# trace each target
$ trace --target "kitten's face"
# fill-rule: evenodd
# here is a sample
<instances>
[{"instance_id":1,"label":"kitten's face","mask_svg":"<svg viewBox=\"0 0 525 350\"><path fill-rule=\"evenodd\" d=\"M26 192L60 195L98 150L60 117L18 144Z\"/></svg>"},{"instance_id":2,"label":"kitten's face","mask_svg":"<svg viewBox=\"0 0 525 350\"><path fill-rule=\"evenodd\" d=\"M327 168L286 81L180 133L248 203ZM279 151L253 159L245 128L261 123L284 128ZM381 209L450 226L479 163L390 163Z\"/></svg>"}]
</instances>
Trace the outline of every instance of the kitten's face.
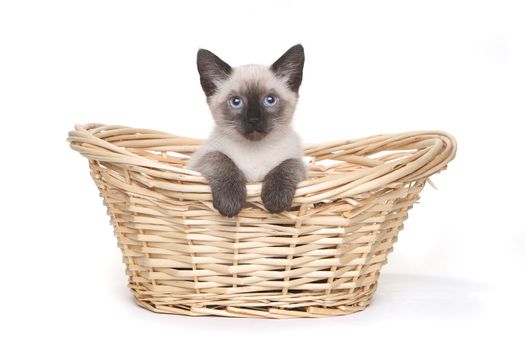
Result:
<instances>
[{"instance_id":1,"label":"kitten's face","mask_svg":"<svg viewBox=\"0 0 525 350\"><path fill-rule=\"evenodd\" d=\"M248 65L232 68L209 51L200 49L198 53L197 61L202 87L206 95L210 109L217 125L229 135L236 136L240 135L244 138L253 141L260 140L273 131L290 123L296 106L298 95L298 90L302 80L302 71L304 63L304 52L302 46L296 45L290 49L270 67L259 65Z\"/></svg>"}]
</instances>

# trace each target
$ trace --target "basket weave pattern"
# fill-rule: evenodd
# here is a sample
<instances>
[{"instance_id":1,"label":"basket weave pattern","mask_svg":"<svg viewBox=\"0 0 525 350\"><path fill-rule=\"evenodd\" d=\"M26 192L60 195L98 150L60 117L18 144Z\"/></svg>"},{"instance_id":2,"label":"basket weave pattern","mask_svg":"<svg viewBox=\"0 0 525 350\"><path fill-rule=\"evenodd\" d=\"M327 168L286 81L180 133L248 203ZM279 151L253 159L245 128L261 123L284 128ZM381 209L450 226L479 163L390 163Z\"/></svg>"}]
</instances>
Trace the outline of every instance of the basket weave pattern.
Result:
<instances>
[{"instance_id":1,"label":"basket weave pattern","mask_svg":"<svg viewBox=\"0 0 525 350\"><path fill-rule=\"evenodd\" d=\"M305 154L309 160L309 179L299 184L291 210L278 214L271 214L264 209L260 198L261 184L249 184L247 205L236 218L221 217L213 207L210 189L205 180L199 173L184 168L186 161L203 141L150 130L97 124L78 125L68 134L71 147L89 159L91 174L107 207L129 276L129 285L138 304L152 311L196 316L201 315L278 318L301 317L321 317L346 314L362 310L369 304L376 288L380 269L385 263L409 210L417 199L429 176L442 170L455 155L456 145L454 138L445 133L436 131L381 135L350 141L338 141L305 146Z\"/></svg>"}]
</instances>

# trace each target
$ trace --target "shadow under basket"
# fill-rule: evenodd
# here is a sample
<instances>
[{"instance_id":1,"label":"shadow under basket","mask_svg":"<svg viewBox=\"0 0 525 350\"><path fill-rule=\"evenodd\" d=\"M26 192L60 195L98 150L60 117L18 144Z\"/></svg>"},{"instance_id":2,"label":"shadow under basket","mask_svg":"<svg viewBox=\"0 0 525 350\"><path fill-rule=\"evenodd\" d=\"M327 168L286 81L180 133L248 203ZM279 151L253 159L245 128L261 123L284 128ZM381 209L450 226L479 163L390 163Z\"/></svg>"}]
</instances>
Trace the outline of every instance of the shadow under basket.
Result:
<instances>
[{"instance_id":1,"label":"shadow under basket","mask_svg":"<svg viewBox=\"0 0 525 350\"><path fill-rule=\"evenodd\" d=\"M248 201L238 216L231 218L223 217L213 208L210 188L200 173L185 169L185 163L203 141L151 130L97 124L78 125L69 134L70 146L89 160L91 174L107 207L124 260L131 290L138 305L156 312L196 316L205 315L270 318L321 317L349 314L364 309L370 302L376 288L380 269L385 263L409 210L431 175L444 169L455 156L456 142L451 135L438 131L427 131L382 135L348 141L337 141L305 146L305 156L309 169L309 179L299 183L291 209L279 214L272 214L264 209L260 197L261 183L247 185Z\"/></svg>"}]
</instances>

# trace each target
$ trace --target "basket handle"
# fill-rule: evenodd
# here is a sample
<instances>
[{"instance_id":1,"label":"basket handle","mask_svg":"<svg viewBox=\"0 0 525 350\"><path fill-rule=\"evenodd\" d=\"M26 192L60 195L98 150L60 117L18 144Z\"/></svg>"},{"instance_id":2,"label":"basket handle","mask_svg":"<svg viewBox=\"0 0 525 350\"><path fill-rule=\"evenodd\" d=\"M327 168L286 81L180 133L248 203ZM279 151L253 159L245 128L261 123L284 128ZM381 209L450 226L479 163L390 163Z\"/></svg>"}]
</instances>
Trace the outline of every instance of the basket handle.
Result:
<instances>
[{"instance_id":1,"label":"basket handle","mask_svg":"<svg viewBox=\"0 0 525 350\"><path fill-rule=\"evenodd\" d=\"M405 181L414 181L426 178L445 169L450 161L455 157L457 149L457 141L451 134L441 131L421 131L417 132L400 134L409 139L415 139L404 148L419 148L423 146L421 159L425 155L427 161L418 163L419 158L411 162L417 170L411 172L405 176L397 179ZM392 141L392 147L395 147L396 143Z\"/></svg>"},{"instance_id":2,"label":"basket handle","mask_svg":"<svg viewBox=\"0 0 525 350\"><path fill-rule=\"evenodd\" d=\"M94 161L109 162L130 165L134 165L173 172L186 175L201 176L198 172L157 162L133 153L122 147L113 144L95 135L107 132L114 131L120 129L130 129L122 126L108 125L93 123L82 125L79 124L75 125L75 129L69 132L67 140L70 144L70 147L88 159ZM174 136L169 134L156 132L160 134Z\"/></svg>"},{"instance_id":3,"label":"basket handle","mask_svg":"<svg viewBox=\"0 0 525 350\"><path fill-rule=\"evenodd\" d=\"M456 141L452 135L441 131L418 131L405 133L382 135L351 141L330 142L325 144L307 147L307 154L334 152L344 145L350 146L354 155L364 156L382 151L406 149L418 149L417 156L350 172L346 174L340 174L325 178L323 182L315 182L311 180L304 181L299 184L295 196L298 203L313 203L328 199L349 197L388 186L394 183L403 182L411 182L426 179L430 176L446 168L447 164L455 157L457 146Z\"/></svg>"}]
</instances>

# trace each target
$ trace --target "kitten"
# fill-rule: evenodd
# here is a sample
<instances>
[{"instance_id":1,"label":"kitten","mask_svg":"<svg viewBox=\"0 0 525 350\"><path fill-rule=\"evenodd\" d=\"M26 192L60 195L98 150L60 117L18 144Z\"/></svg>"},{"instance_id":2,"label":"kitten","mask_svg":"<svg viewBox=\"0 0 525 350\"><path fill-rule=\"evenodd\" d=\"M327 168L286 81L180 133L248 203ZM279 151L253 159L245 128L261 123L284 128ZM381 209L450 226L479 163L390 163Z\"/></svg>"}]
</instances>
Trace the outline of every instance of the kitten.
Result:
<instances>
[{"instance_id":1,"label":"kitten","mask_svg":"<svg viewBox=\"0 0 525 350\"><path fill-rule=\"evenodd\" d=\"M208 140L198 149L188 163L189 168L200 172L208 181L212 191L213 205L222 215L230 217L237 215L246 201L246 183L263 181L261 198L266 209L272 213L279 213L291 206L298 182L306 179L306 169L303 160L303 150L300 139L290 125L298 98L298 92L302 79L304 60L304 51L302 45L294 45L270 66L254 65L246 65L232 68L209 50L199 49L197 56L197 63L201 84L216 125Z\"/></svg>"}]
</instances>

